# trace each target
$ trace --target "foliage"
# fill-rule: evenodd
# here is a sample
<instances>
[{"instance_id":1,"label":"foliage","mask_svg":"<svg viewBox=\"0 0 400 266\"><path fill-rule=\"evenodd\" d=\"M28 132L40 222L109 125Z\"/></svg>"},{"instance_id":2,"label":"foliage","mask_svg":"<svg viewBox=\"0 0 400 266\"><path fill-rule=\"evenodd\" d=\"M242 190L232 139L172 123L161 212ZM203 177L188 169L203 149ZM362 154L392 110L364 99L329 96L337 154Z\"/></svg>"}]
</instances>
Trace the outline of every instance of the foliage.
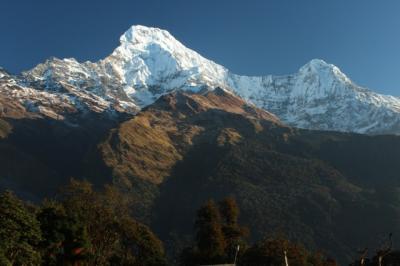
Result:
<instances>
[{"instance_id":1,"label":"foliage","mask_svg":"<svg viewBox=\"0 0 400 266\"><path fill-rule=\"evenodd\" d=\"M285 259L285 253L290 266L336 266L336 261L326 258L321 252L310 252L302 245L290 241L281 233L274 237L265 238L248 247L245 240L249 233L248 229L239 225L238 220L240 211L235 199L232 197L227 197L217 204L212 200L208 200L197 212L195 224L195 245L182 250L180 264L185 266L198 265L225 264L232 263L236 260L237 265L244 266L281 266L286 264ZM236 253L238 245L241 252Z\"/></svg>"},{"instance_id":2,"label":"foliage","mask_svg":"<svg viewBox=\"0 0 400 266\"><path fill-rule=\"evenodd\" d=\"M226 244L222 230L220 212L219 214L218 208L214 201L210 200L203 207L198 210L196 222L195 221L197 247L199 251L203 258L207 257L212 260L220 260L224 256L224 252Z\"/></svg>"},{"instance_id":3,"label":"foliage","mask_svg":"<svg viewBox=\"0 0 400 266\"><path fill-rule=\"evenodd\" d=\"M215 264L224 263L234 260L237 245L242 245L243 249L246 245L244 239L248 234L248 230L238 225L238 220L239 211L236 202L233 198L226 198L217 204L212 200L208 200L197 212L195 224L195 239L196 243L195 246L183 250L181 257L181 264L186 265L209 264Z\"/></svg>"},{"instance_id":4,"label":"foliage","mask_svg":"<svg viewBox=\"0 0 400 266\"><path fill-rule=\"evenodd\" d=\"M85 224L89 240L91 244L90 252L91 256L89 261L91 265L106 265L110 263L120 265L161 265L165 264L164 252L162 244L152 232L149 228L137 222L130 214L130 203L128 199L115 188L107 185L102 191L95 191L90 183L83 181L71 180L71 183L64 190L62 195L64 208L65 208L69 216L74 217Z\"/></svg>"},{"instance_id":5,"label":"foliage","mask_svg":"<svg viewBox=\"0 0 400 266\"><path fill-rule=\"evenodd\" d=\"M247 247L247 244L244 238L246 238L249 236L249 232L248 228L240 226L238 222L240 211L235 199L232 197L228 197L219 202L219 208L221 215L222 219L222 229L226 244L225 253L228 258L234 258L236 252L238 247L240 252L244 251Z\"/></svg>"},{"instance_id":6,"label":"foliage","mask_svg":"<svg viewBox=\"0 0 400 266\"><path fill-rule=\"evenodd\" d=\"M70 184L64 188L57 201L44 201L40 208L28 207L12 193L7 191L0 196L0 265L108 265L159 266L166 265L166 260L162 243L148 227L135 220L131 215L130 201L114 187L107 185L101 190L96 191L89 182L72 180Z\"/></svg>"},{"instance_id":7,"label":"foliage","mask_svg":"<svg viewBox=\"0 0 400 266\"><path fill-rule=\"evenodd\" d=\"M302 245L291 242L281 235L273 238L266 238L256 243L246 251L240 261L240 265L245 266L260 266L281 265L285 265L285 252L289 266L306 266L310 265L317 266L332 266L336 264L333 260L325 258L320 252L312 253L304 248Z\"/></svg>"},{"instance_id":8,"label":"foliage","mask_svg":"<svg viewBox=\"0 0 400 266\"><path fill-rule=\"evenodd\" d=\"M41 236L40 226L33 213L31 213L21 200L16 197L11 191L6 191L0 195L0 261L5 265L38 265L40 262L40 254L37 249Z\"/></svg>"},{"instance_id":9,"label":"foliage","mask_svg":"<svg viewBox=\"0 0 400 266\"><path fill-rule=\"evenodd\" d=\"M41 244L44 265L53 265L81 263L88 261L88 254L90 245L85 226L73 217L67 216L64 207L56 202L43 205L37 217L43 234L43 240Z\"/></svg>"}]
</instances>

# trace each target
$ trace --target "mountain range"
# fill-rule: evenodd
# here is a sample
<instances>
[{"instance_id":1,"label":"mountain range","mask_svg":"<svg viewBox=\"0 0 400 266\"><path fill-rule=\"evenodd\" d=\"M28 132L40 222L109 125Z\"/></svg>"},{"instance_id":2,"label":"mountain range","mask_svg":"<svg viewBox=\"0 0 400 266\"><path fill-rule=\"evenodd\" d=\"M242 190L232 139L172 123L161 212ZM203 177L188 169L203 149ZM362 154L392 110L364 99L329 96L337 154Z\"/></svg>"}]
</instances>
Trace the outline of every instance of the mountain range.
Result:
<instances>
[{"instance_id":1,"label":"mountain range","mask_svg":"<svg viewBox=\"0 0 400 266\"><path fill-rule=\"evenodd\" d=\"M162 238L171 257L190 243L196 210L209 198L219 200L227 196L235 197L241 209L240 223L251 227L251 242L280 232L314 250L320 250L344 263L354 260L357 250L368 247L372 250L379 248L379 239L389 232L400 236L400 216L399 177L400 139L398 135L399 98L383 96L356 85L336 67L321 60L312 60L293 75L256 77L239 76L185 47L164 30L133 25L121 38L121 45L108 57L97 62L80 63L73 59L52 59L16 76L0 69L0 189L12 189L19 195L34 202L54 195L59 187L65 185L71 177L88 180L96 186L112 183L133 200L136 218L150 226Z\"/></svg>"},{"instance_id":2,"label":"mountain range","mask_svg":"<svg viewBox=\"0 0 400 266\"><path fill-rule=\"evenodd\" d=\"M162 95L177 90L198 91L204 88L211 89L219 87L238 95L249 103L275 114L280 120L288 125L301 128L372 134L398 134L400 130L400 98L382 95L357 85L353 82L335 66L316 58L299 69L298 73L281 76L270 75L255 77L236 75L224 67L203 57L194 51L186 47L165 30L141 26L133 26L120 37L120 45L107 57L97 62L77 62L74 58L62 59L52 58L30 70L17 75L10 75L4 70L0 70L0 90L2 97L20 102L23 107L40 115L68 121L68 114L85 113L90 110L113 116L117 112L135 113L144 107L152 103Z\"/></svg>"}]
</instances>

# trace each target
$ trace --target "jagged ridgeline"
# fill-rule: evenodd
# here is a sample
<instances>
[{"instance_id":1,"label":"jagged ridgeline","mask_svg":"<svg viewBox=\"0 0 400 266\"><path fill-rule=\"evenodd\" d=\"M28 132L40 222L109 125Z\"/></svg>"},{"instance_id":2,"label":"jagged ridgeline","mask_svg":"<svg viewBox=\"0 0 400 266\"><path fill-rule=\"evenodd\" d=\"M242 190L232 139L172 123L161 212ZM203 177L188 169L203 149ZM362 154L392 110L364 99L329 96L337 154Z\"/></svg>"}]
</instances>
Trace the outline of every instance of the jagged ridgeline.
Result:
<instances>
[{"instance_id":1,"label":"jagged ridgeline","mask_svg":"<svg viewBox=\"0 0 400 266\"><path fill-rule=\"evenodd\" d=\"M165 30L141 26L133 26L120 37L120 45L107 57L96 62L77 62L74 58L64 59L52 58L30 70L17 75L11 75L0 68L0 89L2 97L20 102L25 108L48 117L63 119L69 112L84 114L90 111L101 112L108 115L113 115L117 112L135 113L140 109L152 103L162 95L177 89L189 91L198 91L207 86L212 89L218 86L233 92L248 102L275 114L286 124L302 128L376 134L400 132L400 100L396 97L382 95L361 87L353 82L335 66L315 58L299 69L297 73L289 75L252 77L236 75L224 67L203 57L194 51L186 47Z\"/></svg>"}]
</instances>

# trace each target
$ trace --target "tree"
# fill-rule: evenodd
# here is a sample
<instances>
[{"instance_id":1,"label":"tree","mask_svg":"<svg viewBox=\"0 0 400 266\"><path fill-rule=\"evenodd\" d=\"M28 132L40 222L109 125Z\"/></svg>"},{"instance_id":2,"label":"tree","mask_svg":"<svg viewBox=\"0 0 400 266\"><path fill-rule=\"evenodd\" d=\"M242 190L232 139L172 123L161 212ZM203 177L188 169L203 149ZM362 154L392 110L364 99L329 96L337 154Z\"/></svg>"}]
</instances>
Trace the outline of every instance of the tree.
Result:
<instances>
[{"instance_id":1,"label":"tree","mask_svg":"<svg viewBox=\"0 0 400 266\"><path fill-rule=\"evenodd\" d=\"M218 208L216 204L213 200L208 200L205 205L198 210L195 224L196 234L196 242L198 250L200 254L204 259L217 262L221 261L225 257L225 253L226 243L222 229L221 222L221 217Z\"/></svg>"},{"instance_id":2,"label":"tree","mask_svg":"<svg viewBox=\"0 0 400 266\"><path fill-rule=\"evenodd\" d=\"M225 252L226 244L222 228L222 222L219 210L217 204L212 200L208 200L197 212L195 223L195 246L186 248L182 251L180 261L181 265L189 266L187 265L216 264L225 262Z\"/></svg>"},{"instance_id":3,"label":"tree","mask_svg":"<svg viewBox=\"0 0 400 266\"><path fill-rule=\"evenodd\" d=\"M286 250L289 263L289 265L294 266L303 266L307 265L309 254L307 250L303 246L296 244L292 243L286 239L280 236L276 238L267 238L263 240L258 242L248 249L244 255L240 265L249 266L260 266L281 265L285 265L285 257L284 253Z\"/></svg>"},{"instance_id":4,"label":"tree","mask_svg":"<svg viewBox=\"0 0 400 266\"><path fill-rule=\"evenodd\" d=\"M237 247L240 246L240 251L243 252L247 248L247 244L245 239L249 234L249 230L245 227L240 226L238 223L238 219L240 211L235 199L231 197L229 197L222 200L219 204L219 209L222 219L222 229L226 244L225 252L227 259L233 259L237 250Z\"/></svg>"},{"instance_id":5,"label":"tree","mask_svg":"<svg viewBox=\"0 0 400 266\"><path fill-rule=\"evenodd\" d=\"M245 266L264 266L279 265L277 266L285 265L285 252L290 266L337 266L335 260L326 257L320 252L310 252L305 247L300 244L294 243L286 239L283 235L279 234L278 236L271 238L266 238L254 244L254 245L247 249L240 262L240 265Z\"/></svg>"},{"instance_id":6,"label":"tree","mask_svg":"<svg viewBox=\"0 0 400 266\"><path fill-rule=\"evenodd\" d=\"M82 263L88 260L89 256L90 245L85 227L85 226L73 217L68 217L63 206L61 204L54 202L47 202L42 207L37 216L40 223L41 230L43 235L43 239L40 244L43 256L43 265L60 265L62 264L73 265L77 263Z\"/></svg>"},{"instance_id":7,"label":"tree","mask_svg":"<svg viewBox=\"0 0 400 266\"><path fill-rule=\"evenodd\" d=\"M238 218L240 211L235 199L232 197L228 197L219 202L219 210L222 217L224 221L223 222L228 225L236 225L238 220Z\"/></svg>"},{"instance_id":8,"label":"tree","mask_svg":"<svg viewBox=\"0 0 400 266\"><path fill-rule=\"evenodd\" d=\"M62 203L66 211L67 216L81 222L85 227L90 243L90 252L91 256L90 260L90 264L99 265L103 265L107 264L109 259L114 255L115 251L118 247L119 237L118 232L117 219L109 203L105 200L105 196L100 192L96 192L88 181L80 181L72 179L69 185L66 186L62 191L61 197Z\"/></svg>"},{"instance_id":9,"label":"tree","mask_svg":"<svg viewBox=\"0 0 400 266\"><path fill-rule=\"evenodd\" d=\"M212 200L208 200L197 212L195 224L195 245L192 247L184 249L181 255L181 264L186 265L208 264L233 262L238 245L242 246L242 250L245 250L246 244L245 238L248 234L248 230L238 224L238 217L240 212L235 200L232 198L226 198L217 204Z\"/></svg>"},{"instance_id":10,"label":"tree","mask_svg":"<svg viewBox=\"0 0 400 266\"><path fill-rule=\"evenodd\" d=\"M124 217L120 223L120 230L121 239L120 252L118 256L114 256L120 261L117 265L134 265L157 266L161 266L167 264L162 243L148 227L136 221L130 217Z\"/></svg>"},{"instance_id":11,"label":"tree","mask_svg":"<svg viewBox=\"0 0 400 266\"><path fill-rule=\"evenodd\" d=\"M37 249L41 236L40 226L34 215L28 209L12 192L7 191L0 195L0 261L6 265L40 265L40 254Z\"/></svg>"},{"instance_id":12,"label":"tree","mask_svg":"<svg viewBox=\"0 0 400 266\"><path fill-rule=\"evenodd\" d=\"M129 199L114 187L106 185L103 190L95 191L90 183L83 181L71 180L71 182L63 191L61 196L64 207L69 217L75 217L85 225L91 246L90 252L91 256L90 264L97 265L136 265L147 266L164 265L166 264L163 246L160 240L153 234L149 228L136 221L131 215Z\"/></svg>"}]
</instances>

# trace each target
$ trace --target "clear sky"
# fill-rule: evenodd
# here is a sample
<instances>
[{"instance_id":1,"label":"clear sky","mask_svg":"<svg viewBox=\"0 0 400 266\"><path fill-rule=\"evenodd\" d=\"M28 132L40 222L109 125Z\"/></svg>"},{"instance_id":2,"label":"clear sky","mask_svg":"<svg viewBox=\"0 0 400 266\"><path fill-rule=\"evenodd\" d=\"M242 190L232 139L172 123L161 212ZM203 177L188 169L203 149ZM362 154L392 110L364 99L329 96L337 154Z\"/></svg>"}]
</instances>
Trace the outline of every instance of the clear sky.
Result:
<instances>
[{"instance_id":1,"label":"clear sky","mask_svg":"<svg viewBox=\"0 0 400 266\"><path fill-rule=\"evenodd\" d=\"M108 55L118 44L119 36L132 25L138 24L166 29L187 46L238 74L255 75L294 73L301 66L313 58L320 58L336 65L355 82L382 93L400 96L400 0L394 0L241 0L146 0L140 1L124 0L0 0L0 65L13 73L28 69L52 56L61 58L74 57L79 61L90 60L95 61Z\"/></svg>"}]
</instances>

